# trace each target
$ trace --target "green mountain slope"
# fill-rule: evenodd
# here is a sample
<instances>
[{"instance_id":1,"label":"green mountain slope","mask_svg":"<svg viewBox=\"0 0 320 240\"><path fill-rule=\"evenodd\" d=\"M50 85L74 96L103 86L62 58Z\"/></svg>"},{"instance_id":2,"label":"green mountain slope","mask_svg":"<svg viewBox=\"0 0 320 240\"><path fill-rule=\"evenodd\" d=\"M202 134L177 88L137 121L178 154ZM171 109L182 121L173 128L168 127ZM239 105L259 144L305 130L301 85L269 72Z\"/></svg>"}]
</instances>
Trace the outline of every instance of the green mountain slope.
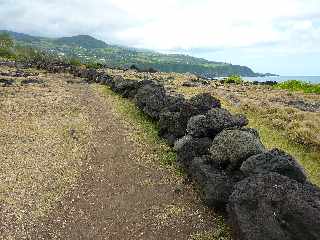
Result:
<instances>
[{"instance_id":1,"label":"green mountain slope","mask_svg":"<svg viewBox=\"0 0 320 240\"><path fill-rule=\"evenodd\" d=\"M166 72L177 72L182 73L189 72L206 77L228 76L234 74L245 76L258 76L262 75L254 72L249 68L245 66L226 64L226 63L210 61L207 60L186 55L176 54L163 54L152 51L129 48L115 45L111 45L87 35L80 35L71 37L55 38L51 38L37 37L15 32L5 31L10 34L17 44L34 47L39 49L56 53L63 56L80 58L79 59L84 62L89 62L93 61L101 63L111 67L128 67L132 65L135 65L140 68L152 68Z\"/></svg>"}]
</instances>

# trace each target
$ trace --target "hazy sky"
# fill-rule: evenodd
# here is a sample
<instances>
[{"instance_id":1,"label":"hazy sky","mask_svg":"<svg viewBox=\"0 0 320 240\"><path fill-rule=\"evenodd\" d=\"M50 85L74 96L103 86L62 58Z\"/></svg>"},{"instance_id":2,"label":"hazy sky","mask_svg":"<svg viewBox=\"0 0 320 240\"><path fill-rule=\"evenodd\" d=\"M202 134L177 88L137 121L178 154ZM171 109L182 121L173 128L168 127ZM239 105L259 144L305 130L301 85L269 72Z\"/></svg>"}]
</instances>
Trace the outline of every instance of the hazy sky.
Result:
<instances>
[{"instance_id":1,"label":"hazy sky","mask_svg":"<svg viewBox=\"0 0 320 240\"><path fill-rule=\"evenodd\" d=\"M258 72L273 72L285 75L320 75L320 0L158 0L58 0L0 0L0 29L5 29L37 35L55 37L82 34L88 34L110 43L157 50L162 52L185 53L213 60L224 61L249 66Z\"/></svg>"}]
</instances>

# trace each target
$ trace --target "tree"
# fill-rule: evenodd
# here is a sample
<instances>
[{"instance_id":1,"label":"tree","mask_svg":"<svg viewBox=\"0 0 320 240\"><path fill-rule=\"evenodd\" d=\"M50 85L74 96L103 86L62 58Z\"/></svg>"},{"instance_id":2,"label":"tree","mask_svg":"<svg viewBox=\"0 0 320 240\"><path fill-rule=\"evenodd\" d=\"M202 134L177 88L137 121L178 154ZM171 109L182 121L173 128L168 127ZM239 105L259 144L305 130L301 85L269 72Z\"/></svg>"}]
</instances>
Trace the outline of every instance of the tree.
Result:
<instances>
[{"instance_id":1,"label":"tree","mask_svg":"<svg viewBox=\"0 0 320 240\"><path fill-rule=\"evenodd\" d=\"M0 48L3 49L7 49L5 50L12 48L14 44L13 40L12 39L9 34L5 33L0 33Z\"/></svg>"},{"instance_id":2,"label":"tree","mask_svg":"<svg viewBox=\"0 0 320 240\"><path fill-rule=\"evenodd\" d=\"M9 34L5 33L0 33L0 57L11 58L13 57L13 53L12 49L14 45L14 43Z\"/></svg>"}]
</instances>

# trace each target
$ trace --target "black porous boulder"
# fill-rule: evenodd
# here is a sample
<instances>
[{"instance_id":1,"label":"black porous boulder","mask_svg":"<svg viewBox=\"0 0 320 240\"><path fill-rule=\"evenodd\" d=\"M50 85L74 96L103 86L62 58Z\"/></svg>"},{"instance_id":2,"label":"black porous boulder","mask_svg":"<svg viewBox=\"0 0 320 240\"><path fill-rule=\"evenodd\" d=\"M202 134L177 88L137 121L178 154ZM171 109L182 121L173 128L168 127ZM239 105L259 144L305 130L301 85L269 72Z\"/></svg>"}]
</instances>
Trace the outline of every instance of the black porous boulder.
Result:
<instances>
[{"instance_id":1,"label":"black porous boulder","mask_svg":"<svg viewBox=\"0 0 320 240\"><path fill-rule=\"evenodd\" d=\"M213 97L209 94L199 94L188 100L186 100L182 97L178 98L174 103L167 103L167 105L160 114L159 119L159 124L160 128L159 135L167 139L169 144L172 145L174 141L186 135L186 131L188 122L191 117L194 116L207 113L207 111L213 108L221 106L220 101Z\"/></svg>"},{"instance_id":2,"label":"black porous boulder","mask_svg":"<svg viewBox=\"0 0 320 240\"><path fill-rule=\"evenodd\" d=\"M193 138L192 136L188 135L180 139L175 142L174 149L176 150L177 154L177 160L178 164L182 165L187 171L189 167L194 158L197 157L210 154L209 153L209 149L211 145L212 141L211 139L207 138Z\"/></svg>"},{"instance_id":3,"label":"black porous boulder","mask_svg":"<svg viewBox=\"0 0 320 240\"><path fill-rule=\"evenodd\" d=\"M302 184L294 180L276 173L271 173L266 175L255 175L245 179L235 185L234 190L229 199L228 209L229 217L234 233L234 240L316 240L320 239L320 189L310 184Z\"/></svg>"},{"instance_id":4,"label":"black porous boulder","mask_svg":"<svg viewBox=\"0 0 320 240\"><path fill-rule=\"evenodd\" d=\"M265 148L262 144L255 130L251 129L244 129L238 130L224 130L215 137L211 146L210 151L212 158L212 162L218 162L226 167L231 170L234 169L239 169L242 163L250 157L261 153L265 152Z\"/></svg>"},{"instance_id":5,"label":"black porous boulder","mask_svg":"<svg viewBox=\"0 0 320 240\"><path fill-rule=\"evenodd\" d=\"M246 161L242 163L241 170L245 175L249 176L255 174L266 174L270 172L275 172L293 179L299 182L305 183L306 177L304 170L296 160L290 155L281 150L277 149L273 149L273 150L260 154L250 157Z\"/></svg>"},{"instance_id":6,"label":"black porous boulder","mask_svg":"<svg viewBox=\"0 0 320 240\"><path fill-rule=\"evenodd\" d=\"M157 83L153 82L152 83L145 85L138 90L136 95L135 96L135 101L138 107L145 113L152 118L158 120L160 115L160 113L167 105L168 101L168 97L165 90L163 86Z\"/></svg>"},{"instance_id":7,"label":"black porous boulder","mask_svg":"<svg viewBox=\"0 0 320 240\"><path fill-rule=\"evenodd\" d=\"M229 197L232 193L234 184L239 180L228 174L217 166L210 165L210 156L203 156L201 157L195 157L191 163L190 168L190 174L192 178L197 182L201 189L203 194L202 195L204 201L207 206L219 210L225 210L228 202Z\"/></svg>"},{"instance_id":8,"label":"black porous boulder","mask_svg":"<svg viewBox=\"0 0 320 240\"><path fill-rule=\"evenodd\" d=\"M208 93L202 93L190 98L189 101L189 103L198 109L202 112L206 112L213 108L219 108L221 107L221 103L220 100L217 99L212 96Z\"/></svg>"},{"instance_id":9,"label":"black porous boulder","mask_svg":"<svg viewBox=\"0 0 320 240\"><path fill-rule=\"evenodd\" d=\"M187 130L188 134L197 137L213 137L223 130L229 128L240 128L245 126L249 123L246 117L242 115L233 115L225 109L219 108L212 108L207 114L195 116L190 119L188 123Z\"/></svg>"}]
</instances>

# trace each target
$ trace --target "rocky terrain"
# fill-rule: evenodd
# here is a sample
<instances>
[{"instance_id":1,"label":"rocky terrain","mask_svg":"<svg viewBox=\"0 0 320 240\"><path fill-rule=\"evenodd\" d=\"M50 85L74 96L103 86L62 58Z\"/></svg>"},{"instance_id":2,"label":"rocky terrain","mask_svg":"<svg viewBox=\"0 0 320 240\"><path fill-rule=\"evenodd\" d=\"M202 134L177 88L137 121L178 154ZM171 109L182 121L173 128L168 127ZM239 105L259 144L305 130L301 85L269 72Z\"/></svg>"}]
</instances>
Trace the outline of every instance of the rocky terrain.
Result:
<instances>
[{"instance_id":1,"label":"rocky terrain","mask_svg":"<svg viewBox=\"0 0 320 240\"><path fill-rule=\"evenodd\" d=\"M320 238L320 189L309 181L304 169L295 157L277 148L269 149L263 144L257 130L249 127L249 119L244 115L231 112L223 107L219 98L211 92L194 94L190 97L178 93L182 89L174 88L176 78L165 79L158 75L145 74L134 79L123 78L126 73L117 73L113 71L100 71L67 65L62 63L33 62L30 66L46 70L53 73L69 73L81 78L88 83L97 83L109 88L114 92L134 102L139 109L153 121L157 122L159 126L159 135L165 139L175 150L177 154L177 162L184 170L190 180L194 181L201 191L202 198L208 207L226 213L235 239L243 240L286 239L291 240L306 239L315 240ZM197 83L208 87L208 82L197 79ZM219 83L216 88L211 88L219 90Z\"/></svg>"}]
</instances>

